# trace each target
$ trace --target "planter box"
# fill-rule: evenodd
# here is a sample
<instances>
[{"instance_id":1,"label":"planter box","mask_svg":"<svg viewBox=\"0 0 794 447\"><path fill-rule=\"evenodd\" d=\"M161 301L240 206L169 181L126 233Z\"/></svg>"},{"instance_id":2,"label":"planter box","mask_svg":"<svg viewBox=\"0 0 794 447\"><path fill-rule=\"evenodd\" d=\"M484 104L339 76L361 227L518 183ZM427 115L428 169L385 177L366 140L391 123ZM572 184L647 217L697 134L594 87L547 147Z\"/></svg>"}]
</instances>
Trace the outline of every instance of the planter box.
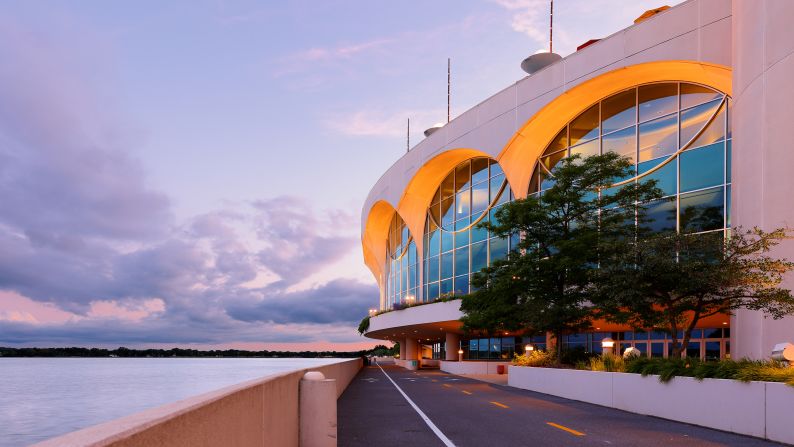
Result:
<instances>
[{"instance_id":1,"label":"planter box","mask_svg":"<svg viewBox=\"0 0 794 447\"><path fill-rule=\"evenodd\" d=\"M643 377L639 374L617 373L510 366L508 380L510 386L651 416L787 443L794 443L794 426L791 416L794 405L794 388L781 383L755 382L746 383L734 380L716 379L705 379L701 381L688 377L677 377L667 383L660 383L657 376Z\"/></svg>"},{"instance_id":2,"label":"planter box","mask_svg":"<svg viewBox=\"0 0 794 447\"><path fill-rule=\"evenodd\" d=\"M511 362L505 362L467 361L446 361L444 360L440 362L440 369L443 371L458 375L474 375L497 374L497 365L504 365L506 368Z\"/></svg>"},{"instance_id":3,"label":"planter box","mask_svg":"<svg viewBox=\"0 0 794 447\"><path fill-rule=\"evenodd\" d=\"M604 406L612 407L612 379L609 373L600 374L581 370L548 368L518 367L510 365L508 372L508 385L515 387L539 392Z\"/></svg>"}]
</instances>

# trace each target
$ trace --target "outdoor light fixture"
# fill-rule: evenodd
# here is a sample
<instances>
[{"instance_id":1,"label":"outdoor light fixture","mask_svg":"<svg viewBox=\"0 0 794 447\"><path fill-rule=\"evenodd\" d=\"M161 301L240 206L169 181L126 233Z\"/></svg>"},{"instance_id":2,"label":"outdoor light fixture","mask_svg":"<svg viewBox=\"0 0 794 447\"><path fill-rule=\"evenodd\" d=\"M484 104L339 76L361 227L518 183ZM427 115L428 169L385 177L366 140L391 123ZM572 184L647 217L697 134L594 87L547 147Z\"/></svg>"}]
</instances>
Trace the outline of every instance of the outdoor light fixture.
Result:
<instances>
[{"instance_id":1,"label":"outdoor light fixture","mask_svg":"<svg viewBox=\"0 0 794 447\"><path fill-rule=\"evenodd\" d=\"M613 348L615 345L615 341L608 337L603 339L602 339L601 343L602 349L605 352L612 352Z\"/></svg>"},{"instance_id":2,"label":"outdoor light fixture","mask_svg":"<svg viewBox=\"0 0 794 447\"><path fill-rule=\"evenodd\" d=\"M459 349L458 352L458 360L459 362L462 361L463 353L464 351L461 349Z\"/></svg>"},{"instance_id":3,"label":"outdoor light fixture","mask_svg":"<svg viewBox=\"0 0 794 447\"><path fill-rule=\"evenodd\" d=\"M369 309L369 313L371 317L373 315L376 313L376 310L374 309Z\"/></svg>"},{"instance_id":4,"label":"outdoor light fixture","mask_svg":"<svg viewBox=\"0 0 794 447\"><path fill-rule=\"evenodd\" d=\"M534 348L531 344L527 344L526 346L525 344L525 352L528 353L534 350Z\"/></svg>"}]
</instances>

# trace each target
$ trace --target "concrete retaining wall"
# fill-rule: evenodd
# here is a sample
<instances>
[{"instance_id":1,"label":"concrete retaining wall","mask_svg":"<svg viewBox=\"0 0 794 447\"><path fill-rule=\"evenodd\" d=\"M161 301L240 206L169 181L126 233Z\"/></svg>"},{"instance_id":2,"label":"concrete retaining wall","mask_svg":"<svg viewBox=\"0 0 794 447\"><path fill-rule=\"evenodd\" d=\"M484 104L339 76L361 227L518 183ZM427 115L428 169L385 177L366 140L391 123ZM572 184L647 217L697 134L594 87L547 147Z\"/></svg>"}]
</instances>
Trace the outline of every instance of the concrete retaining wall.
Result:
<instances>
[{"instance_id":1,"label":"concrete retaining wall","mask_svg":"<svg viewBox=\"0 0 794 447\"><path fill-rule=\"evenodd\" d=\"M474 374L478 375L485 374L497 374L497 365L505 365L505 372L507 372L507 365L510 365L510 362L497 362L475 361L464 361L460 362L454 361L440 361L440 370L453 374L462 375L470 375Z\"/></svg>"},{"instance_id":2,"label":"concrete retaining wall","mask_svg":"<svg viewBox=\"0 0 794 447\"><path fill-rule=\"evenodd\" d=\"M362 366L362 359L351 359L332 364L275 375L246 382L128 416L51 439L35 445L40 447L103 446L123 447L172 446L215 446L219 445L250 446L299 446L299 383L305 371L321 371L327 378L336 380L337 399L353 379Z\"/></svg>"},{"instance_id":3,"label":"concrete retaining wall","mask_svg":"<svg viewBox=\"0 0 794 447\"><path fill-rule=\"evenodd\" d=\"M794 444L794 425L791 418L791 410L794 406L794 387L779 383L757 382L744 383L736 380L708 379L701 381L688 377L677 377L668 383L660 383L657 376L643 377L637 374L602 372L510 366L508 380L510 386L614 408L635 413L659 417L706 427Z\"/></svg>"}]
</instances>

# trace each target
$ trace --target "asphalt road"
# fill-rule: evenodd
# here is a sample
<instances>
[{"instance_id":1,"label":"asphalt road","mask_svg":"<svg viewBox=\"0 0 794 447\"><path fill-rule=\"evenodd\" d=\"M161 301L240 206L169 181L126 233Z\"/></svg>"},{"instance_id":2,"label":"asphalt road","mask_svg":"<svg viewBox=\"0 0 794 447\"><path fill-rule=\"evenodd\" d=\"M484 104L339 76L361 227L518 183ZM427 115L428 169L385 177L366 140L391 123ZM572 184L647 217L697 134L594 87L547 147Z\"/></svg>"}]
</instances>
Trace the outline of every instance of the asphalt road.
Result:
<instances>
[{"instance_id":1,"label":"asphalt road","mask_svg":"<svg viewBox=\"0 0 794 447\"><path fill-rule=\"evenodd\" d=\"M391 365L382 365L383 371L377 366L364 367L338 401L338 444L343 447L436 446L481 447L528 446L780 446L775 443L758 439L622 411L504 386L496 385L436 371L413 372ZM391 378L451 443L445 445L385 375Z\"/></svg>"}]
</instances>

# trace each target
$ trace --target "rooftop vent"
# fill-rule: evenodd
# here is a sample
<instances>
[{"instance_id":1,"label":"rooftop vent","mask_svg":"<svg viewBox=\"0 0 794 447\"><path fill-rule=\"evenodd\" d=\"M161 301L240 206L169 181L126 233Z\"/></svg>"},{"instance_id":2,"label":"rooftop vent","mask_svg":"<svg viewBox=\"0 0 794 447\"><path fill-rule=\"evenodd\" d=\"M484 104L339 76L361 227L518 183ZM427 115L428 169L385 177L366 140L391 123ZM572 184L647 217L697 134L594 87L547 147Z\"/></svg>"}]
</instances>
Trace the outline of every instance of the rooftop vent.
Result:
<instances>
[{"instance_id":1,"label":"rooftop vent","mask_svg":"<svg viewBox=\"0 0 794 447\"><path fill-rule=\"evenodd\" d=\"M435 132L444 126L444 124L442 123L437 123L432 126L424 131L425 138L426 137L428 137Z\"/></svg>"},{"instance_id":2,"label":"rooftop vent","mask_svg":"<svg viewBox=\"0 0 794 447\"><path fill-rule=\"evenodd\" d=\"M665 5L654 9L648 10L640 16L634 20L634 23L637 24L642 22L670 8L669 6Z\"/></svg>"},{"instance_id":3,"label":"rooftop vent","mask_svg":"<svg viewBox=\"0 0 794 447\"><path fill-rule=\"evenodd\" d=\"M562 58L559 54L543 51L532 55L522 61L521 68L530 75L540 70L545 67L554 63L562 59Z\"/></svg>"}]
</instances>

